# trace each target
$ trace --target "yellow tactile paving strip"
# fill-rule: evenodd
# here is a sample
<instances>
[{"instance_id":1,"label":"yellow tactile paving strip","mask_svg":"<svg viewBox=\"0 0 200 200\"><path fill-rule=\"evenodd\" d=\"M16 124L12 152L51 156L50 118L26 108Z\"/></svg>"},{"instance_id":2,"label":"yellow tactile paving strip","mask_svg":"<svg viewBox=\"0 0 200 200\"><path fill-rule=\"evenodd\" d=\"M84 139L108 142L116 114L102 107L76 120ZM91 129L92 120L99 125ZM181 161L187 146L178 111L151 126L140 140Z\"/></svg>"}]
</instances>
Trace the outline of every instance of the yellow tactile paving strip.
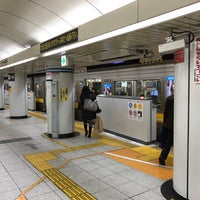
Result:
<instances>
[{"instance_id":1,"label":"yellow tactile paving strip","mask_svg":"<svg viewBox=\"0 0 200 200\"><path fill-rule=\"evenodd\" d=\"M44 153L35 154L25 155L25 158L37 169L42 172L44 170L51 169L54 167L46 161L56 159L56 157L52 154L48 152L44 152ZM46 158L45 156L46 154Z\"/></svg>"},{"instance_id":2,"label":"yellow tactile paving strip","mask_svg":"<svg viewBox=\"0 0 200 200\"><path fill-rule=\"evenodd\" d=\"M112 146L119 146L127 148L131 148L136 147L136 145L130 144L128 143L117 139L111 138L101 134L92 134L93 136L94 137L98 139L100 143L101 142ZM76 130L82 133L83 133L84 129L83 130L83 125L79 123L76 123L75 126Z\"/></svg>"},{"instance_id":3,"label":"yellow tactile paving strip","mask_svg":"<svg viewBox=\"0 0 200 200\"><path fill-rule=\"evenodd\" d=\"M157 122L163 123L163 113L157 113Z\"/></svg>"},{"instance_id":4,"label":"yellow tactile paving strip","mask_svg":"<svg viewBox=\"0 0 200 200\"><path fill-rule=\"evenodd\" d=\"M51 160L56 159L56 156L49 152L46 152L42 153L26 155L25 157L33 166L41 172L50 180L62 191L71 199L74 200L95 200L96 198L82 188L66 176L59 171L59 169L54 168L50 163L49 165L48 160ZM19 200L22 198L22 194L21 196L16 199Z\"/></svg>"},{"instance_id":5,"label":"yellow tactile paving strip","mask_svg":"<svg viewBox=\"0 0 200 200\"><path fill-rule=\"evenodd\" d=\"M72 199L90 200L94 200L97 199L83 189L73 181L67 177L58 170L54 168L52 169L44 170L43 173L59 188L69 197Z\"/></svg>"},{"instance_id":6,"label":"yellow tactile paving strip","mask_svg":"<svg viewBox=\"0 0 200 200\"><path fill-rule=\"evenodd\" d=\"M145 161L153 162L154 163L158 163L158 159L160 155L161 150L159 149L153 148L149 146L144 146L140 147L137 147L132 149L132 150L142 154L143 155L138 158ZM169 153L168 157L166 161L167 166L171 166L172 168L173 164L173 157L172 153Z\"/></svg>"},{"instance_id":7,"label":"yellow tactile paving strip","mask_svg":"<svg viewBox=\"0 0 200 200\"><path fill-rule=\"evenodd\" d=\"M44 115L39 113L40 112L28 111L29 114L42 119L46 120L48 118Z\"/></svg>"}]
</instances>

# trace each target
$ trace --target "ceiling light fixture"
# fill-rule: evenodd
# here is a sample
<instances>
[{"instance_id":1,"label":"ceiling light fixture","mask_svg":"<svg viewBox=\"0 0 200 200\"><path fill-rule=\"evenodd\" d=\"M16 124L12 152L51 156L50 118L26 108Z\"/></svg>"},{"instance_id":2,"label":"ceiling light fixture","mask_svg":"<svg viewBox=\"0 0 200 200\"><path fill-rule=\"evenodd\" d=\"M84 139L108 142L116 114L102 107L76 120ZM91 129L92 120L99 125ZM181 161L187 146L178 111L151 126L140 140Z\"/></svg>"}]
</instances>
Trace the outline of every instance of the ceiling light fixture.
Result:
<instances>
[{"instance_id":1,"label":"ceiling light fixture","mask_svg":"<svg viewBox=\"0 0 200 200\"><path fill-rule=\"evenodd\" d=\"M11 67L26 63L27 62L33 61L34 60L38 58L39 57L30 57L32 58L25 59L14 63L10 64L0 67L0 70L6 69Z\"/></svg>"}]
</instances>

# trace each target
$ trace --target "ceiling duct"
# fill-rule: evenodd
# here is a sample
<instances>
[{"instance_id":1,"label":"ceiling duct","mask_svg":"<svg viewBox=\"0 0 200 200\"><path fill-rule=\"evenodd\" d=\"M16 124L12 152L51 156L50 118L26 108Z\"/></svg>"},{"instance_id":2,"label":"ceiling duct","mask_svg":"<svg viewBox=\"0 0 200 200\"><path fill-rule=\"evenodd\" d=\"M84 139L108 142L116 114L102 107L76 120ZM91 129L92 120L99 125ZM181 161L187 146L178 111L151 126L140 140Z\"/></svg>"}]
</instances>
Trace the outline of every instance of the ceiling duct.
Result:
<instances>
[{"instance_id":1,"label":"ceiling duct","mask_svg":"<svg viewBox=\"0 0 200 200\"><path fill-rule=\"evenodd\" d=\"M154 54L153 53L150 49L146 49L142 48L143 49L136 48L138 49L131 49L129 54L121 56L109 57L110 58L99 59L98 61L102 62L111 61L115 61L121 59L127 60L132 59L140 58L141 56L147 58L153 57Z\"/></svg>"}]
</instances>

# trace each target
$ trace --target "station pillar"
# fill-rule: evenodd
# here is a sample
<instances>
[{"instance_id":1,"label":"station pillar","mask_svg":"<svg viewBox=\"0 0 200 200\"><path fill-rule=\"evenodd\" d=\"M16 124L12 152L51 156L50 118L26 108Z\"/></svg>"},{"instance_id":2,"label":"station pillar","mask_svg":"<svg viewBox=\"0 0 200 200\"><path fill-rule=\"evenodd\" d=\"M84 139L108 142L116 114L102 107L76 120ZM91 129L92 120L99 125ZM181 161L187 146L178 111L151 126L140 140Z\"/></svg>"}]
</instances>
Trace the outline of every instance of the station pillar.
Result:
<instances>
[{"instance_id":1,"label":"station pillar","mask_svg":"<svg viewBox=\"0 0 200 200\"><path fill-rule=\"evenodd\" d=\"M175 196L171 196L170 199L181 199L198 200L200 196L200 155L199 157L200 147L199 143L200 139L199 123L200 115L200 48L200 36L195 36L193 43L188 43L186 48L175 53L175 84L174 107L174 163L173 178L171 182L172 186L172 190ZM169 188L165 182L161 187L161 192L165 186ZM176 195L180 196L176 198L171 198L177 196Z\"/></svg>"},{"instance_id":2,"label":"station pillar","mask_svg":"<svg viewBox=\"0 0 200 200\"><path fill-rule=\"evenodd\" d=\"M10 118L25 118L29 115L27 115L28 111L27 106L27 91L26 78L26 74L23 72L25 71L16 71L18 72L8 74L9 88L9 100L10 98L9 106L9 110Z\"/></svg>"},{"instance_id":3,"label":"station pillar","mask_svg":"<svg viewBox=\"0 0 200 200\"><path fill-rule=\"evenodd\" d=\"M58 68L48 68L46 71L46 86L47 92L46 90L47 108L47 124L48 134L54 138L63 138L73 136L75 132L74 131L74 83L73 85L74 77L74 73L72 68L65 67L62 67Z\"/></svg>"}]
</instances>

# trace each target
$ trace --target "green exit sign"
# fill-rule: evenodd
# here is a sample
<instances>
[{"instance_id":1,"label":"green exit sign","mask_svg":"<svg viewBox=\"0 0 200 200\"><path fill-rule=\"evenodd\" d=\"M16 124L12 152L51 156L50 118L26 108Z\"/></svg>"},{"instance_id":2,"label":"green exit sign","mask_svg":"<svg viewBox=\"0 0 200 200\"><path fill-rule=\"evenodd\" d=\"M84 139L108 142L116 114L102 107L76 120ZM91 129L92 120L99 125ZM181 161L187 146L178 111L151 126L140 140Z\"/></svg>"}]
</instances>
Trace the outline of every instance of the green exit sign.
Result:
<instances>
[{"instance_id":1,"label":"green exit sign","mask_svg":"<svg viewBox=\"0 0 200 200\"><path fill-rule=\"evenodd\" d=\"M68 57L66 55L62 55L61 58L61 66L67 66L68 64Z\"/></svg>"}]
</instances>

